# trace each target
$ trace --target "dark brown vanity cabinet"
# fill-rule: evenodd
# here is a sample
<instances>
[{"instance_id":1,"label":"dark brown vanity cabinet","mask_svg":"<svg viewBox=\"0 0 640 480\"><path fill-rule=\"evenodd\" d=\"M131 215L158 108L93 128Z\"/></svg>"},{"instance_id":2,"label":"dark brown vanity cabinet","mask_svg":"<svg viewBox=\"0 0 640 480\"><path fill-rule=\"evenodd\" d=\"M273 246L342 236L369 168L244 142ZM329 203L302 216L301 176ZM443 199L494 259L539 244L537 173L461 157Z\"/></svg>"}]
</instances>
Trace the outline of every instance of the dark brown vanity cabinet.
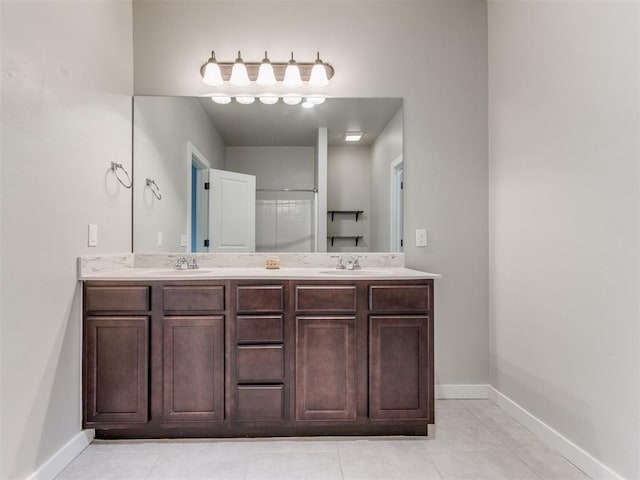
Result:
<instances>
[{"instance_id":1,"label":"dark brown vanity cabinet","mask_svg":"<svg viewBox=\"0 0 640 480\"><path fill-rule=\"evenodd\" d=\"M233 357L235 368L232 374L235 380L234 391L234 401L232 405L232 420L234 424L248 426L283 425L287 417L288 375L286 370L285 329L285 318L286 286L284 282L273 283L257 282L233 282L234 300L234 353Z\"/></svg>"},{"instance_id":2,"label":"dark brown vanity cabinet","mask_svg":"<svg viewBox=\"0 0 640 480\"><path fill-rule=\"evenodd\" d=\"M84 285L83 376L83 426L96 429L96 438L148 438L250 436L427 434L427 425L434 422L433 361L433 280L269 280L86 281Z\"/></svg>"},{"instance_id":3,"label":"dark brown vanity cabinet","mask_svg":"<svg viewBox=\"0 0 640 480\"><path fill-rule=\"evenodd\" d=\"M116 286L97 284L90 286L85 284L84 293L83 366L83 409L84 425L89 428L100 425L123 424L138 424L147 422L148 418L149 327L150 317L150 288L146 286Z\"/></svg>"},{"instance_id":4,"label":"dark brown vanity cabinet","mask_svg":"<svg viewBox=\"0 0 640 480\"><path fill-rule=\"evenodd\" d=\"M295 302L295 344L296 420L301 422L308 421L353 421L357 418L356 325L357 296L355 284L296 284L294 288Z\"/></svg>"}]
</instances>

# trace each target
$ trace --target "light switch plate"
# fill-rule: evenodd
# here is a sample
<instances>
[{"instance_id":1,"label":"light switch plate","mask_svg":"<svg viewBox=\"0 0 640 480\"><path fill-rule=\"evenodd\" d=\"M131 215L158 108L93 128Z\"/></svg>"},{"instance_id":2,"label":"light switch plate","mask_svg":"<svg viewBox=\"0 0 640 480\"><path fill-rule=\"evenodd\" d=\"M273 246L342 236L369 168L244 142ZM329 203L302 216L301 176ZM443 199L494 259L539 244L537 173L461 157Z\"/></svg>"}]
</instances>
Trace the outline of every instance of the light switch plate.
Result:
<instances>
[{"instance_id":1,"label":"light switch plate","mask_svg":"<svg viewBox=\"0 0 640 480\"><path fill-rule=\"evenodd\" d=\"M91 247L97 247L98 243L98 225L96 224L89 224L88 227L88 246Z\"/></svg>"},{"instance_id":2,"label":"light switch plate","mask_svg":"<svg viewBox=\"0 0 640 480\"><path fill-rule=\"evenodd\" d=\"M187 235L185 234L181 234L180 246L185 247L187 246Z\"/></svg>"},{"instance_id":3,"label":"light switch plate","mask_svg":"<svg viewBox=\"0 0 640 480\"><path fill-rule=\"evenodd\" d=\"M157 232L157 241L156 243L157 247L162 247L163 245L163 236L162 232Z\"/></svg>"},{"instance_id":4,"label":"light switch plate","mask_svg":"<svg viewBox=\"0 0 640 480\"><path fill-rule=\"evenodd\" d=\"M427 238L427 230L425 229L417 229L416 232L416 246L419 247L425 247L428 245Z\"/></svg>"}]
</instances>

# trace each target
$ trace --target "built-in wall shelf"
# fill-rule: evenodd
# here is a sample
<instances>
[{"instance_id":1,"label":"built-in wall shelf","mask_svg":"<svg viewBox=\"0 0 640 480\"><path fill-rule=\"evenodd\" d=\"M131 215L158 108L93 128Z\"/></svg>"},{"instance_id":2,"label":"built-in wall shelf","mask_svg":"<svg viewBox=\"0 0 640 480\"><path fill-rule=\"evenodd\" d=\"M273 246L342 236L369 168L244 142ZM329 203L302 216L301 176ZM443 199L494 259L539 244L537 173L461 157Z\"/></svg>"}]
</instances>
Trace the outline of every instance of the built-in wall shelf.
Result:
<instances>
[{"instance_id":1,"label":"built-in wall shelf","mask_svg":"<svg viewBox=\"0 0 640 480\"><path fill-rule=\"evenodd\" d=\"M362 236L328 236L327 238L332 241L331 242L331 246L333 247L334 246L334 242L337 238L338 240L347 239L354 240L355 242L355 246L357 247L360 240L361 240L365 237Z\"/></svg>"},{"instance_id":2,"label":"built-in wall shelf","mask_svg":"<svg viewBox=\"0 0 640 480\"><path fill-rule=\"evenodd\" d=\"M333 223L335 214L348 214L355 215L355 221L357 222L360 215L364 213L364 211L360 210L328 210L327 213L331 215L331 220Z\"/></svg>"}]
</instances>

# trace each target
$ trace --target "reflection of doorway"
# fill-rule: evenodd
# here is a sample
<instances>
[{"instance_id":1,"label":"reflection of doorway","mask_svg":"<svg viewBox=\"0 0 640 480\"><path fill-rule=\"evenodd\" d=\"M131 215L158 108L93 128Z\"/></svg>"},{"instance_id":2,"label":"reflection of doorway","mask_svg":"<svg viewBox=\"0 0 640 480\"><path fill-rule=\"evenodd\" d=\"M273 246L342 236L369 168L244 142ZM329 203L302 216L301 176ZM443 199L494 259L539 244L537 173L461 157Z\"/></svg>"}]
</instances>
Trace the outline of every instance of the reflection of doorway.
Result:
<instances>
[{"instance_id":1,"label":"reflection of doorway","mask_svg":"<svg viewBox=\"0 0 640 480\"><path fill-rule=\"evenodd\" d=\"M189 186L189 210L187 216L188 221L187 230L189 238L188 247L187 251L196 252L208 252L209 248L206 241L208 239L209 223L209 202L208 193L205 189L205 185L208 181L210 164L207 160L191 142L187 142L187 153L190 181L188 182Z\"/></svg>"},{"instance_id":2,"label":"reflection of doorway","mask_svg":"<svg viewBox=\"0 0 640 480\"><path fill-rule=\"evenodd\" d=\"M390 220L391 230L390 249L394 252L403 252L403 159L401 155L391 162L391 187Z\"/></svg>"}]
</instances>

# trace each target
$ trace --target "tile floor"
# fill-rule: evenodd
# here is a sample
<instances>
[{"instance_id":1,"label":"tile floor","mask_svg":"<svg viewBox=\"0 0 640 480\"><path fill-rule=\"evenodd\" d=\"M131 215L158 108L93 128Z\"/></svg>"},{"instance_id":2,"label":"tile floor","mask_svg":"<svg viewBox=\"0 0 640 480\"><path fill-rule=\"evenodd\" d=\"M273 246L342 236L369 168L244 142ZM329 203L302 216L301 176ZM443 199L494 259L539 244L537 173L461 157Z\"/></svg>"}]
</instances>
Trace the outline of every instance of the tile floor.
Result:
<instances>
[{"instance_id":1,"label":"tile floor","mask_svg":"<svg viewBox=\"0 0 640 480\"><path fill-rule=\"evenodd\" d=\"M586 475L556 452L544 446L535 435L498 407L488 400L439 400L436 404L436 438L403 437L260 439L157 441L94 442L58 476L58 480L146 479L259 480L339 480L481 480L589 480Z\"/></svg>"}]
</instances>

